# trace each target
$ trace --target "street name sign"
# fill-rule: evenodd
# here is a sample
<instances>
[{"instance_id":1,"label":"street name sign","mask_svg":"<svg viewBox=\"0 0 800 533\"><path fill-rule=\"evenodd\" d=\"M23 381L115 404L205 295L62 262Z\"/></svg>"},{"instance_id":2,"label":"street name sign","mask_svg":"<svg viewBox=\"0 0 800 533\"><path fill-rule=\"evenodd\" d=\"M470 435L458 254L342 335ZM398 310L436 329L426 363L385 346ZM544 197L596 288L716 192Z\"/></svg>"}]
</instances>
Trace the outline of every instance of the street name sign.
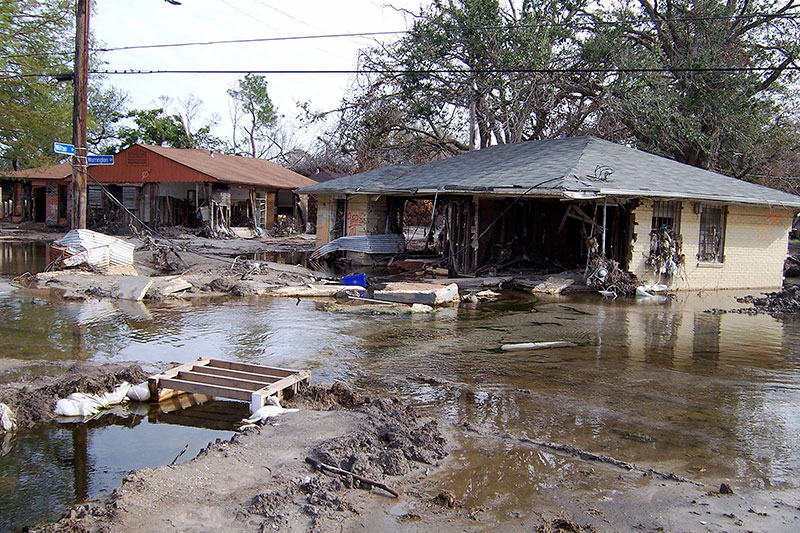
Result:
<instances>
[{"instance_id":1,"label":"street name sign","mask_svg":"<svg viewBox=\"0 0 800 533\"><path fill-rule=\"evenodd\" d=\"M87 165L114 165L114 155L87 155Z\"/></svg>"},{"instance_id":2,"label":"street name sign","mask_svg":"<svg viewBox=\"0 0 800 533\"><path fill-rule=\"evenodd\" d=\"M58 142L53 142L53 149L55 153L70 155L74 155L75 151L74 146L71 144L62 143Z\"/></svg>"}]
</instances>

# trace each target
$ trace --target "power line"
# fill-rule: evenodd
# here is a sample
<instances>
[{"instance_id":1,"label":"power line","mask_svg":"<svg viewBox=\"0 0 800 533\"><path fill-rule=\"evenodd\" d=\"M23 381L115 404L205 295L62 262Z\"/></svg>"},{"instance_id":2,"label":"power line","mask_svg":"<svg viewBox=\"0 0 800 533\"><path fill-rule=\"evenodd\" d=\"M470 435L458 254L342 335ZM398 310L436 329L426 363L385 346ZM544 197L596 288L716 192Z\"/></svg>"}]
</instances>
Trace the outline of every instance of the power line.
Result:
<instances>
[{"instance_id":1,"label":"power line","mask_svg":"<svg viewBox=\"0 0 800 533\"><path fill-rule=\"evenodd\" d=\"M90 74L111 75L147 75L170 74L184 75L189 74L212 75L219 74L228 75L232 74L293 75L341 75L364 74L417 74L421 75L434 74L525 74L575 73L580 74L605 73L670 73L681 72L685 73L696 72L769 72L779 69L775 66L766 66L762 67L671 67L637 68L616 67L602 68L540 68L518 69L344 69L300 70L238 69L225 70L219 69L177 69L165 70L145 69L91 70ZM51 73L29 73L23 74L0 75L0 81L30 78L54 78L61 74ZM800 71L800 65L788 65L782 70Z\"/></svg>"},{"instance_id":2,"label":"power line","mask_svg":"<svg viewBox=\"0 0 800 533\"><path fill-rule=\"evenodd\" d=\"M414 32L413 28L404 30L383 31L292 36L221 40L135 45L115 47L96 48L92 50L100 52L106 52L142 49L216 45L225 44L247 44L265 42L271 42L341 38L371 37L404 34ZM761 19L776 20L793 20L800 19L800 13L772 14L759 13L755 14L693 17L664 18L654 21L659 23L680 22L700 22L704 21ZM478 26L458 27L453 29L460 31L506 30L522 28L561 27L575 26L574 22L540 22L535 24L515 24L503 26ZM618 26L626 24L640 24L655 23L649 18L610 21L604 20L596 20L591 23L603 26Z\"/></svg>"}]
</instances>

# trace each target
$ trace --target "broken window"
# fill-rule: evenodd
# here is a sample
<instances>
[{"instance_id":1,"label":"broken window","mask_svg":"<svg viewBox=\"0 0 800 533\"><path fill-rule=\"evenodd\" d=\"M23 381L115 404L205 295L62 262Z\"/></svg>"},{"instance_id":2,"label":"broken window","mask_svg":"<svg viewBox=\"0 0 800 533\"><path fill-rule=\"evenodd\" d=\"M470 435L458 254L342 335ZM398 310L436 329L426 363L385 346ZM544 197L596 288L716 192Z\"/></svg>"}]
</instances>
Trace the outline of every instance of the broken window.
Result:
<instances>
[{"instance_id":1,"label":"broken window","mask_svg":"<svg viewBox=\"0 0 800 533\"><path fill-rule=\"evenodd\" d=\"M650 252L645 262L658 276L664 276L668 282L683 263L682 244L682 238L680 231L681 202L675 201L654 201L650 235Z\"/></svg>"},{"instance_id":2,"label":"broken window","mask_svg":"<svg viewBox=\"0 0 800 533\"><path fill-rule=\"evenodd\" d=\"M724 260L724 241L726 221L726 209L722 207L703 205L700 208L700 218L699 247L697 257L699 261L706 262L713 262L722 263Z\"/></svg>"},{"instance_id":3,"label":"broken window","mask_svg":"<svg viewBox=\"0 0 800 533\"><path fill-rule=\"evenodd\" d=\"M675 201L653 201L653 208L652 223L651 230L662 230L666 229L672 233L676 234L680 233L680 224L681 202Z\"/></svg>"}]
</instances>

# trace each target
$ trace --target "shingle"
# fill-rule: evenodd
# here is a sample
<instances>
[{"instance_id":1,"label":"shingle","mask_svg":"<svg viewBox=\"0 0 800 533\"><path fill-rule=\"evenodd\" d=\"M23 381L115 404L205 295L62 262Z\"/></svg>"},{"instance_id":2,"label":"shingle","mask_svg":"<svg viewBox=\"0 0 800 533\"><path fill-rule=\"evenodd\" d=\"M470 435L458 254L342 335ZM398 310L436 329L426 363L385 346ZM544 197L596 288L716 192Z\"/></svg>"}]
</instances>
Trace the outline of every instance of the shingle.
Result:
<instances>
[{"instance_id":1,"label":"shingle","mask_svg":"<svg viewBox=\"0 0 800 533\"><path fill-rule=\"evenodd\" d=\"M334 180L302 189L302 193L405 193L417 191L441 191L480 192L496 189L515 189L521 192L535 187L535 194L546 195L593 191L601 195L681 198L800 207L800 196L794 195L683 164L672 160L590 136L499 145L416 166L392 166ZM596 170L601 166L614 171L605 180L597 179Z\"/></svg>"}]
</instances>

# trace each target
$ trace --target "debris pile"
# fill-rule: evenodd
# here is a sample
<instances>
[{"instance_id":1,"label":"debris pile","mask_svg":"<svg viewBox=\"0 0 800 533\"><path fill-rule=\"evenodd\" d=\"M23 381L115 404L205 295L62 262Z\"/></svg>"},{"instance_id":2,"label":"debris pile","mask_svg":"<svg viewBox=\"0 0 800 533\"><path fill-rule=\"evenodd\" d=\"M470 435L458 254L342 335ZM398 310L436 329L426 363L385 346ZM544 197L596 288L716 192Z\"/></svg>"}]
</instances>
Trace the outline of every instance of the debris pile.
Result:
<instances>
[{"instance_id":1,"label":"debris pile","mask_svg":"<svg viewBox=\"0 0 800 533\"><path fill-rule=\"evenodd\" d=\"M682 235L676 234L668 225L663 225L659 228L653 229L650 233L650 251L645 264L656 274L660 276L662 275L669 279L677 272L679 266L685 263L685 257L682 252Z\"/></svg>"},{"instance_id":2,"label":"debris pile","mask_svg":"<svg viewBox=\"0 0 800 533\"><path fill-rule=\"evenodd\" d=\"M593 256L590 261L586 273L586 282L587 286L616 295L632 295L636 293L636 288L640 285L635 275L630 272L622 270L617 262L608 258L598 254Z\"/></svg>"},{"instance_id":3,"label":"debris pile","mask_svg":"<svg viewBox=\"0 0 800 533\"><path fill-rule=\"evenodd\" d=\"M785 314L800 313L800 286L795 286L780 291L767 293L760 297L755 297L751 295L736 299L741 303L751 303L757 311L770 314Z\"/></svg>"}]
</instances>

